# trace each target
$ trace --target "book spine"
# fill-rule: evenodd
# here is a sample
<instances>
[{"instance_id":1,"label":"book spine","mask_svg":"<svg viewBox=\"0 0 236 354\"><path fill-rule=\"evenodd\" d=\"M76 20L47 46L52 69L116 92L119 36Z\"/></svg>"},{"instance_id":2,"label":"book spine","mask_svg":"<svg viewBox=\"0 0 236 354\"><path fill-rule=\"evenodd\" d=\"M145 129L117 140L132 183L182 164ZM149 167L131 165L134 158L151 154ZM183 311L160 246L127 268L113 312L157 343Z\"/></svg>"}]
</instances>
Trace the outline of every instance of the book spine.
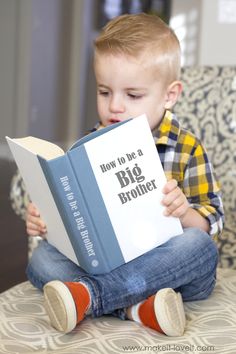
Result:
<instances>
[{"instance_id":1,"label":"book spine","mask_svg":"<svg viewBox=\"0 0 236 354\"><path fill-rule=\"evenodd\" d=\"M95 176L84 145L82 145L72 150L67 153L71 162L71 165L74 171L76 177L79 182L84 199L96 229L96 234L99 240L102 251L106 258L108 263L109 269L114 269L126 262L123 255L108 213Z\"/></svg>"},{"instance_id":2,"label":"book spine","mask_svg":"<svg viewBox=\"0 0 236 354\"><path fill-rule=\"evenodd\" d=\"M59 212L73 248L79 264L86 272L93 274L99 274L107 272L110 270L96 236L96 231L88 212L84 200L80 187L74 175L74 173L67 155L48 161L39 157L38 157Z\"/></svg>"}]
</instances>

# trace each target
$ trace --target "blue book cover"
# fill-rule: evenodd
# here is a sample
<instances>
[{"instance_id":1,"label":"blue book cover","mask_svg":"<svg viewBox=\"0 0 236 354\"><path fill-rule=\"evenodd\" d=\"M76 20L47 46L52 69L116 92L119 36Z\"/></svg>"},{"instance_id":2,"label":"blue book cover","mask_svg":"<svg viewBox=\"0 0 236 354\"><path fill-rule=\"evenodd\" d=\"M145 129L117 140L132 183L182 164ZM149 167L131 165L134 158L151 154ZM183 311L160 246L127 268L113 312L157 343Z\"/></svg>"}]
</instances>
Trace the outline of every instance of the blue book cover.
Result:
<instances>
[{"instance_id":1,"label":"blue book cover","mask_svg":"<svg viewBox=\"0 0 236 354\"><path fill-rule=\"evenodd\" d=\"M7 139L10 147L32 199L39 209L48 227L48 240L69 258L90 273L97 274L108 272L125 263L162 244L172 237L182 233L182 229L179 219L163 215L164 208L161 204L162 192L166 179L146 117L144 115L124 122L115 124L95 132L79 140L65 153L55 145L35 138ZM36 182L44 193L44 199L32 182L32 172L36 177Z\"/></svg>"},{"instance_id":2,"label":"blue book cover","mask_svg":"<svg viewBox=\"0 0 236 354\"><path fill-rule=\"evenodd\" d=\"M121 259L109 258L103 248L103 244L98 241L97 234L97 229L89 210L87 203L86 203L79 185L75 177L72 166L67 154L63 156L49 161L39 157L40 163L45 175L50 189L57 207L76 256L77 262L86 272L97 274L106 272L120 265Z\"/></svg>"}]
</instances>

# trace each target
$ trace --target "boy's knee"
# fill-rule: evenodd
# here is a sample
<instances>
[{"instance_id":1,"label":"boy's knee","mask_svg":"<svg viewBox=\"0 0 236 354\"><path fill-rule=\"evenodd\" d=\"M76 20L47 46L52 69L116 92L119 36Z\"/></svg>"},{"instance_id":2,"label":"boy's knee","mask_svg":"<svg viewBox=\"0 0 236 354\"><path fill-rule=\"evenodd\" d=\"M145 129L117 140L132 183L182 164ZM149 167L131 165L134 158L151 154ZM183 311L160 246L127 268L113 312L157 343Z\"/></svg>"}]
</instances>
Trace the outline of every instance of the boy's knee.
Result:
<instances>
[{"instance_id":1,"label":"boy's knee","mask_svg":"<svg viewBox=\"0 0 236 354\"><path fill-rule=\"evenodd\" d=\"M217 247L215 243L209 235L205 232L195 228L191 228L186 230L186 234L185 236L189 249L193 250L193 255L192 264L196 264L192 269L192 280L179 288L182 294L184 301L188 301L201 300L208 298L212 292L215 286L216 278L216 270L218 262L218 251Z\"/></svg>"},{"instance_id":2,"label":"boy's knee","mask_svg":"<svg viewBox=\"0 0 236 354\"><path fill-rule=\"evenodd\" d=\"M202 248L206 251L209 256L209 257L214 264L218 262L218 250L217 246L215 242L209 234L205 232L200 230L200 236L202 244Z\"/></svg>"},{"instance_id":3,"label":"boy's knee","mask_svg":"<svg viewBox=\"0 0 236 354\"><path fill-rule=\"evenodd\" d=\"M26 269L26 274L30 282L37 288L42 289L45 283L55 278L58 271L58 265L54 253L56 253L51 245L48 244L48 242L43 240L39 243L38 247L34 250L30 259L29 260L28 265Z\"/></svg>"},{"instance_id":4,"label":"boy's knee","mask_svg":"<svg viewBox=\"0 0 236 354\"><path fill-rule=\"evenodd\" d=\"M218 259L218 251L216 243L214 241L209 234L202 230L197 228L190 228L186 230L185 241L187 242L189 241L193 246L196 251L196 253L202 253L203 250L205 254L206 252L210 257L214 260Z\"/></svg>"},{"instance_id":5,"label":"boy's knee","mask_svg":"<svg viewBox=\"0 0 236 354\"><path fill-rule=\"evenodd\" d=\"M45 241L41 241L37 248L35 248L29 260L26 270L26 274L28 279L31 283L31 284L40 289L42 289L43 285L44 285L42 279L41 281L42 275L43 273L44 275L44 269L47 263L46 258L45 260L44 248L42 244L41 243Z\"/></svg>"},{"instance_id":6,"label":"boy's knee","mask_svg":"<svg viewBox=\"0 0 236 354\"><path fill-rule=\"evenodd\" d=\"M47 249L47 242L45 241L41 241L38 246L39 247L35 248L29 260L29 265L37 271L39 269L41 270L45 268L45 267L48 268L50 262L51 256L50 258L50 253Z\"/></svg>"}]
</instances>

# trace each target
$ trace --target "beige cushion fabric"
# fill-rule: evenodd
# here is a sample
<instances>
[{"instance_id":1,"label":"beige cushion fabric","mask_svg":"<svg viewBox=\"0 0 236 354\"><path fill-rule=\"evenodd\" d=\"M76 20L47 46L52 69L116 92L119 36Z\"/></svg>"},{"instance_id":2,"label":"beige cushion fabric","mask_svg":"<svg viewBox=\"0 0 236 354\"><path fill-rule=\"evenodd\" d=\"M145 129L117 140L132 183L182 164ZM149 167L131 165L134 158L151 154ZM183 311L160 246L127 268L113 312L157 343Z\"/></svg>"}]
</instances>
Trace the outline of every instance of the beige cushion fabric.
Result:
<instances>
[{"instance_id":1,"label":"beige cushion fabric","mask_svg":"<svg viewBox=\"0 0 236 354\"><path fill-rule=\"evenodd\" d=\"M187 320L187 328L183 337L167 337L131 321L123 321L117 318L106 316L96 319L88 318L71 333L64 335L51 328L44 310L42 293L34 288L27 282L18 285L0 295L0 353L12 354L21 353L34 353L41 354L45 353L70 354L80 353L85 354L107 354L131 352L145 353L149 352L176 353L193 353L230 354L236 353L236 270L219 269L217 285L214 292L207 300L185 304Z\"/></svg>"}]
</instances>

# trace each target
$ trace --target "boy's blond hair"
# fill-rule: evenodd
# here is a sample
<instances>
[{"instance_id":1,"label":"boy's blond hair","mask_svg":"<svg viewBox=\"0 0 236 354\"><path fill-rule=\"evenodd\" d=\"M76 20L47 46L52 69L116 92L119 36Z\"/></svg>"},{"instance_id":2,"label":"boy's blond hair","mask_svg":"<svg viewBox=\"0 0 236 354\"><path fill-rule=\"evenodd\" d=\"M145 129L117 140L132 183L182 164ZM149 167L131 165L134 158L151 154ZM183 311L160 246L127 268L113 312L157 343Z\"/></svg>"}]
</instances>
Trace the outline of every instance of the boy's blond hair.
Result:
<instances>
[{"instance_id":1,"label":"boy's blond hair","mask_svg":"<svg viewBox=\"0 0 236 354\"><path fill-rule=\"evenodd\" d=\"M147 64L154 63L157 65L157 71L159 76L160 74L167 84L179 79L180 67L180 47L178 39L172 29L157 16L140 13L141 14L125 15L119 16L108 22L94 43L95 47L95 53L122 54L134 57L141 57Z\"/></svg>"}]
</instances>

